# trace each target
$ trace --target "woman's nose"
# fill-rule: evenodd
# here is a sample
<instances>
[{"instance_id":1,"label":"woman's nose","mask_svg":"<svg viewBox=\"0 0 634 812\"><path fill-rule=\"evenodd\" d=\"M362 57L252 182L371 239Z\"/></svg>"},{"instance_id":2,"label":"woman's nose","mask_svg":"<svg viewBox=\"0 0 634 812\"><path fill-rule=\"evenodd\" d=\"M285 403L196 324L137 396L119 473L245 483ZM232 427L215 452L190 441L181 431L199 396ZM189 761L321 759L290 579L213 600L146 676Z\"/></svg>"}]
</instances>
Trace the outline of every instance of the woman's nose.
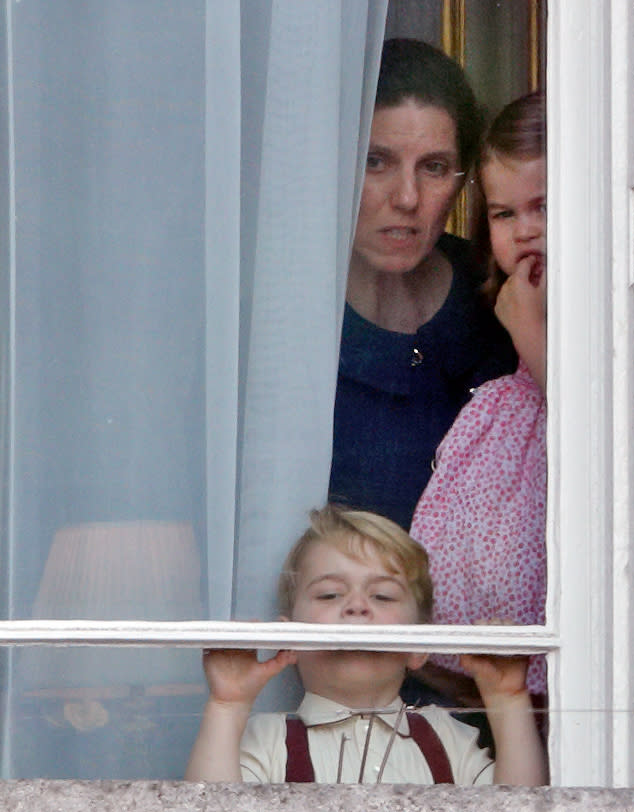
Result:
<instances>
[{"instance_id":1,"label":"woman's nose","mask_svg":"<svg viewBox=\"0 0 634 812\"><path fill-rule=\"evenodd\" d=\"M417 208L419 201L420 193L416 174L412 171L402 170L394 180L394 184L391 196L391 200L394 207L405 210L411 210Z\"/></svg>"}]
</instances>

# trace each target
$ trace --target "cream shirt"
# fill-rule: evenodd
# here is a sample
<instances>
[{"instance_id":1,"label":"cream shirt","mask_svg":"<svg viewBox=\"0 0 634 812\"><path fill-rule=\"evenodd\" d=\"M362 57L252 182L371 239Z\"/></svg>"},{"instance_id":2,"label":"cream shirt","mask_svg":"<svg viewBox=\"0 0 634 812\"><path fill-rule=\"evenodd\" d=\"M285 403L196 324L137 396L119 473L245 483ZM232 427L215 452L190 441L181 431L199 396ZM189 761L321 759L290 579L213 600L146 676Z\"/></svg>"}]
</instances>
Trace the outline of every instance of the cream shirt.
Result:
<instances>
[{"instance_id":1,"label":"cream shirt","mask_svg":"<svg viewBox=\"0 0 634 812\"><path fill-rule=\"evenodd\" d=\"M369 715L355 712L314 694L306 693L297 713L308 729L308 741L316 783L336 783L343 735L346 739L343 747L341 783L358 783L360 768L370 720ZM249 719L241 744L241 768L244 781L267 783L284 783L287 755L286 744L286 715L282 713L257 713ZM494 763L487 751L477 747L478 730L455 719L446 711L433 705L418 710L434 728L447 752L456 785L492 784ZM410 736L407 718L403 715L381 778L382 783L433 784L431 772L417 744ZM363 783L376 783L380 768L401 704L399 697L373 721L363 779Z\"/></svg>"}]
</instances>

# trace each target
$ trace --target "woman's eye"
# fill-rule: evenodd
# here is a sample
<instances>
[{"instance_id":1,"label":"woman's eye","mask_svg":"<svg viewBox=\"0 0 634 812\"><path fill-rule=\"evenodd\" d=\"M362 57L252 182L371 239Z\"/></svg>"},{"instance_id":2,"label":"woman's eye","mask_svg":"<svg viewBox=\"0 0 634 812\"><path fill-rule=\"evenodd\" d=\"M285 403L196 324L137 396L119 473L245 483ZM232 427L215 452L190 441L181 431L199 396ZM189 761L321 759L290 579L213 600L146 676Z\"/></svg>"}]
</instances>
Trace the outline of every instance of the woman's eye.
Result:
<instances>
[{"instance_id":1,"label":"woman's eye","mask_svg":"<svg viewBox=\"0 0 634 812\"><path fill-rule=\"evenodd\" d=\"M369 153L367 157L366 164L366 168L370 170L378 170L384 168L384 160L380 155Z\"/></svg>"},{"instance_id":2,"label":"woman's eye","mask_svg":"<svg viewBox=\"0 0 634 812\"><path fill-rule=\"evenodd\" d=\"M446 162L437 160L429 160L424 163L423 166L424 171L427 175L439 178L445 178L449 173L449 166Z\"/></svg>"},{"instance_id":3,"label":"woman's eye","mask_svg":"<svg viewBox=\"0 0 634 812\"><path fill-rule=\"evenodd\" d=\"M502 220L507 219L513 216L513 210L502 210L494 213L491 217L491 219L496 220Z\"/></svg>"}]
</instances>

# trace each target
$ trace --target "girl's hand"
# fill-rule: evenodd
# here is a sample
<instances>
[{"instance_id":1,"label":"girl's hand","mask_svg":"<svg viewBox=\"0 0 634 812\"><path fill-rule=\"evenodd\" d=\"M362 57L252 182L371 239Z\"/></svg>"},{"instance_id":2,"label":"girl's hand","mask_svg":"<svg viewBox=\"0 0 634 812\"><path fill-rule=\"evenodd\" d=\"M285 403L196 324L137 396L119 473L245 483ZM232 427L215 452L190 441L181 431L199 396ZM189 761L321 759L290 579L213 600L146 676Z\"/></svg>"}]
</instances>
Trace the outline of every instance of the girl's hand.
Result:
<instances>
[{"instance_id":1,"label":"girl's hand","mask_svg":"<svg viewBox=\"0 0 634 812\"><path fill-rule=\"evenodd\" d=\"M508 278L499 291L495 306L496 316L513 337L514 332L521 328L523 323L532 322L539 324L545 324L546 316L546 274L543 262L537 256L529 256L520 261L515 272Z\"/></svg>"},{"instance_id":2,"label":"girl's hand","mask_svg":"<svg viewBox=\"0 0 634 812\"><path fill-rule=\"evenodd\" d=\"M500 290L495 305L495 313L502 325L508 330L518 354L528 368L537 384L545 393L546 381L546 272L539 257L531 256L520 261L516 271L509 277Z\"/></svg>"},{"instance_id":3,"label":"girl's hand","mask_svg":"<svg viewBox=\"0 0 634 812\"><path fill-rule=\"evenodd\" d=\"M280 651L272 658L262 662L258 661L256 650L207 649L203 650L203 667L213 702L225 704L251 706L260 692L270 679L277 675L287 666L296 662L296 653L289 651Z\"/></svg>"}]
</instances>

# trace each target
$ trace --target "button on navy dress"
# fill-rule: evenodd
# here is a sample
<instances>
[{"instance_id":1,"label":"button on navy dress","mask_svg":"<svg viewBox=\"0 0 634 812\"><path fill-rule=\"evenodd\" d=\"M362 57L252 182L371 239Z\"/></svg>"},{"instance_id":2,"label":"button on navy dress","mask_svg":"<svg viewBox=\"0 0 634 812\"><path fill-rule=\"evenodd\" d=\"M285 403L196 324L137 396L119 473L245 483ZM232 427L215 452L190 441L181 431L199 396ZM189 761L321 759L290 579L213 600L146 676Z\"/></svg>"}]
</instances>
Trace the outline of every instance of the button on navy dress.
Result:
<instances>
[{"instance_id":1,"label":"button on navy dress","mask_svg":"<svg viewBox=\"0 0 634 812\"><path fill-rule=\"evenodd\" d=\"M445 233L437 245L452 263L453 278L446 301L436 314L413 335L385 330L364 319L347 304L344 315L334 419L333 455L329 492L330 499L353 507L370 510L391 518L408 531L415 506L431 474L435 450L470 395L470 389L488 380L514 371L518 363L510 339L491 311L479 303L478 276L470 259L468 242Z\"/></svg>"}]
</instances>

